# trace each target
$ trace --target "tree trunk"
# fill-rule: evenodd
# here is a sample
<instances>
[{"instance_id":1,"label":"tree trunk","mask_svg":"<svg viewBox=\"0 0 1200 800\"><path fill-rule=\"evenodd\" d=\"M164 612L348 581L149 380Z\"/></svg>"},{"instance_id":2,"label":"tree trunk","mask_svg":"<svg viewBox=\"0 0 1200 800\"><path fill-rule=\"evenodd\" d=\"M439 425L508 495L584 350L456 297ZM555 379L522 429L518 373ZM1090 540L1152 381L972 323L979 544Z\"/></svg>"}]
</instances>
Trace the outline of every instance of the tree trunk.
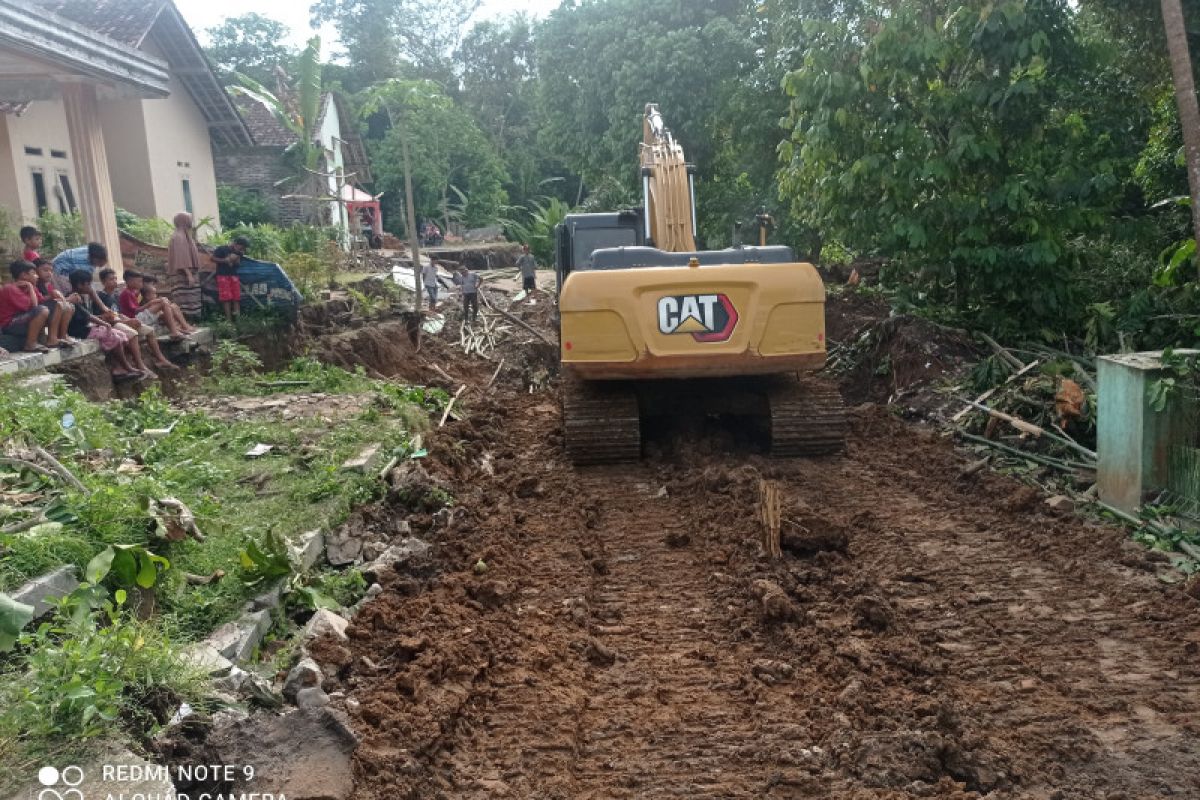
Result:
<instances>
[{"instance_id":1,"label":"tree trunk","mask_svg":"<svg viewBox=\"0 0 1200 800\"><path fill-rule=\"evenodd\" d=\"M1173 75L1175 94L1182 131L1187 169L1194 237L1200 243L1200 105L1197 100L1192 64L1189 51L1186 28L1181 0L1161 0L1168 49Z\"/></svg>"}]
</instances>

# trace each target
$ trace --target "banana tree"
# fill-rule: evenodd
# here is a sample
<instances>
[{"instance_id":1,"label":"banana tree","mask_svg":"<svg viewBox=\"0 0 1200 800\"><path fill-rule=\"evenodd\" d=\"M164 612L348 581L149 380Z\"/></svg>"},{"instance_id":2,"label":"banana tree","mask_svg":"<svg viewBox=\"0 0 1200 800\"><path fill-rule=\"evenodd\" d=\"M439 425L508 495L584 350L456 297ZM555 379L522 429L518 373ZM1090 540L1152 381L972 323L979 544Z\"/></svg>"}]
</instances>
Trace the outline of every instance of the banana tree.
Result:
<instances>
[{"instance_id":1,"label":"banana tree","mask_svg":"<svg viewBox=\"0 0 1200 800\"><path fill-rule=\"evenodd\" d=\"M285 151L294 158L301 169L293 180L301 189L301 193L316 197L329 193L314 174L320 170L324 148L317 140L317 126L321 108L322 95L320 50L321 44L320 37L313 36L297 60L295 77L289 82L282 70L278 70L276 91L272 93L260 83L241 73L235 73L236 84L228 87L234 94L246 97L266 107L280 124L297 138Z\"/></svg>"}]
</instances>

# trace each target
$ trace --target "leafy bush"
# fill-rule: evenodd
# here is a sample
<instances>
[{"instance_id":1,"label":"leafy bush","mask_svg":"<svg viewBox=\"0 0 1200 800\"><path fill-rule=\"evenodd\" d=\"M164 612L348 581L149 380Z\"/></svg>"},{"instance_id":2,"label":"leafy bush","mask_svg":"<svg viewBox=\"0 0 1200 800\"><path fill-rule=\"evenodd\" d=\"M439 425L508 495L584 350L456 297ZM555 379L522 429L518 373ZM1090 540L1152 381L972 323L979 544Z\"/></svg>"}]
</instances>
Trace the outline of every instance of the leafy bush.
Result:
<instances>
[{"instance_id":1,"label":"leafy bush","mask_svg":"<svg viewBox=\"0 0 1200 800\"><path fill-rule=\"evenodd\" d=\"M218 185L217 192L222 228L228 229L243 226L275 223L274 214L264 198L255 191L236 186Z\"/></svg>"},{"instance_id":2,"label":"leafy bush","mask_svg":"<svg viewBox=\"0 0 1200 800\"><path fill-rule=\"evenodd\" d=\"M43 242L42 251L50 257L60 252L86 244L86 238L82 216L77 212L64 214L45 212L37 219L36 226L43 234Z\"/></svg>"},{"instance_id":3,"label":"leafy bush","mask_svg":"<svg viewBox=\"0 0 1200 800\"><path fill-rule=\"evenodd\" d=\"M82 622L71 618L65 602L54 620L20 636L19 645L25 655L11 664L10 670L0 676L0 704L6 711L0 718L0 738L19 735L32 743L93 738L123 727L143 733L167 721L154 712L170 714L181 701L198 699L203 676L182 662L168 637L157 627L139 622L110 603L105 613L105 624L98 626L88 617Z\"/></svg>"},{"instance_id":4,"label":"leafy bush","mask_svg":"<svg viewBox=\"0 0 1200 800\"><path fill-rule=\"evenodd\" d=\"M117 208L117 227L122 231L145 243L160 246L166 246L174 230L174 225L166 220L159 218L144 218L127 211Z\"/></svg>"}]
</instances>

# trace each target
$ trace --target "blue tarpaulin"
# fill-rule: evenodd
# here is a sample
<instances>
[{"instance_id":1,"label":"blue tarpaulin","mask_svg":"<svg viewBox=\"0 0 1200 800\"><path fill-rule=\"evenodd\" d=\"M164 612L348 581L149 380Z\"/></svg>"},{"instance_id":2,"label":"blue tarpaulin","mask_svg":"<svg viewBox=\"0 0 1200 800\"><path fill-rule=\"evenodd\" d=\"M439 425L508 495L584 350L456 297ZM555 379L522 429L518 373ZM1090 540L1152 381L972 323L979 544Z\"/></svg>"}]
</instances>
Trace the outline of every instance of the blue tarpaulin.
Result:
<instances>
[{"instance_id":1,"label":"blue tarpaulin","mask_svg":"<svg viewBox=\"0 0 1200 800\"><path fill-rule=\"evenodd\" d=\"M269 309L280 311L290 316L295 316L304 299L288 276L278 264L242 257L237 273L242 285L241 309L248 312ZM216 290L215 279L205 280L203 288L208 300L220 306Z\"/></svg>"}]
</instances>

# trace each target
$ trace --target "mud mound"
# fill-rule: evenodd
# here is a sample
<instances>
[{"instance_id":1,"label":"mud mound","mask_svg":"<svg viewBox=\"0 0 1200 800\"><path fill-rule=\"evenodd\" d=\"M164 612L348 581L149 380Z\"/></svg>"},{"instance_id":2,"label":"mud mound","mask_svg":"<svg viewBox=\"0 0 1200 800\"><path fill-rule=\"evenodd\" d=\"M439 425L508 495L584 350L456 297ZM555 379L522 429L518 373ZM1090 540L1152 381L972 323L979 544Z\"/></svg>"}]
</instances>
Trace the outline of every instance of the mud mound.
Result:
<instances>
[{"instance_id":1,"label":"mud mound","mask_svg":"<svg viewBox=\"0 0 1200 800\"><path fill-rule=\"evenodd\" d=\"M873 402L894 404L914 416L930 417L956 404L937 391L944 383L960 381L968 368L981 356L967 332L939 325L923 318L910 315L893 315L882 298L855 292L846 292L829 298L827 305L827 327L830 344L829 370L839 376L844 397L850 403Z\"/></svg>"}]
</instances>

